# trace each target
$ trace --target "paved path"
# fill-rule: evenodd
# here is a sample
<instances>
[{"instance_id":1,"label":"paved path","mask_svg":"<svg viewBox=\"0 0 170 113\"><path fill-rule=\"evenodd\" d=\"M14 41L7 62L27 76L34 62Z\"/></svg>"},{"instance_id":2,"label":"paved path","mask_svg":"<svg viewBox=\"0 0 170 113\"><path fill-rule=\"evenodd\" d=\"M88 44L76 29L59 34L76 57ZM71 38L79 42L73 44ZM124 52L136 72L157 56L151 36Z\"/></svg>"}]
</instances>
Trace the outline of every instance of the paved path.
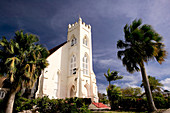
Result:
<instances>
[{"instance_id":1,"label":"paved path","mask_svg":"<svg viewBox=\"0 0 170 113\"><path fill-rule=\"evenodd\" d=\"M162 113L170 113L170 108L165 111Z\"/></svg>"}]
</instances>

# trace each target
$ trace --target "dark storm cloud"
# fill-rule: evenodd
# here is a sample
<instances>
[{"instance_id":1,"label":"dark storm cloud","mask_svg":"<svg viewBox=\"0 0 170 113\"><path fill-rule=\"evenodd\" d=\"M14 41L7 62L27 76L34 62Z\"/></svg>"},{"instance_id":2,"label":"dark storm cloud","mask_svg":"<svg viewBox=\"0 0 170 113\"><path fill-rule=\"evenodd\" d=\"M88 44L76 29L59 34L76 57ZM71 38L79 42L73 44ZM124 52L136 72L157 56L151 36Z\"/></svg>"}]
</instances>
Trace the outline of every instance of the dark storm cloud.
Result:
<instances>
[{"instance_id":1,"label":"dark storm cloud","mask_svg":"<svg viewBox=\"0 0 170 113\"><path fill-rule=\"evenodd\" d=\"M54 0L46 1L39 0L33 1L28 1L24 0L19 1L9 0L3 1L1 1L0 8L1 9L0 12L1 15L0 20L0 35L7 35L8 37L8 33L14 32L21 29L25 31L26 32L31 32L31 33L39 35L40 39L42 42L43 43L47 42L46 44L48 47L48 40L52 40L57 37L59 37L62 32L61 32L58 30L54 31L54 30L51 26L51 20L55 15L57 12L57 11L61 9L59 4L63 2L55 2ZM55 35L58 34L59 34L59 36ZM60 40L60 38L56 38L58 39ZM59 41L60 42L61 44L61 41Z\"/></svg>"},{"instance_id":2,"label":"dark storm cloud","mask_svg":"<svg viewBox=\"0 0 170 113\"><path fill-rule=\"evenodd\" d=\"M1 38L4 35L10 38L14 35L14 31L22 29L26 32L29 32L38 35L40 38L40 43L44 44L48 49L50 49L66 41L67 39L67 28L68 24L72 24L78 21L79 14L83 20L86 24L90 24L92 27L93 53L93 63L94 71L96 75L99 91L104 92L108 84L103 74L106 73L108 68L111 68L111 70L115 70L120 72L120 74L125 76L125 78L121 80L116 82L116 84L124 87L129 86L139 86L141 83L141 77L140 73L129 74L123 66L121 61L117 59L117 50L116 44L119 39L123 39L124 35L123 28L125 24L129 24L135 19L143 18L142 19L144 23L152 25L156 31L162 35L168 52L170 53L169 37L170 35L169 31L170 25L169 5L170 3L168 0L164 0L152 1L148 0L144 1L138 0L75 0L0 0L0 34ZM166 89L170 84L168 84L170 72L168 68L169 68L170 64L169 60L170 56L168 54L166 61L161 65L152 61L146 65L147 73L160 79L165 85ZM130 81L126 81L129 79ZM134 80L139 79L136 81Z\"/></svg>"}]
</instances>

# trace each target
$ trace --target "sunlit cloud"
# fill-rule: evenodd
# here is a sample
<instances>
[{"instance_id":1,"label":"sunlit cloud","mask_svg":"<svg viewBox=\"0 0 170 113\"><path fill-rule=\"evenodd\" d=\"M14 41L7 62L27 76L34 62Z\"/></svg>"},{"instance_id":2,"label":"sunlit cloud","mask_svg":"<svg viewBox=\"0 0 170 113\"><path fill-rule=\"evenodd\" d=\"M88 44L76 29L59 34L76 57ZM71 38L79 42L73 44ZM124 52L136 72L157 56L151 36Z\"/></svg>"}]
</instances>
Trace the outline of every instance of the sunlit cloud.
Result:
<instances>
[{"instance_id":1,"label":"sunlit cloud","mask_svg":"<svg viewBox=\"0 0 170 113\"><path fill-rule=\"evenodd\" d=\"M166 79L160 81L164 86L163 85L164 90L169 90L170 92L170 78L166 78Z\"/></svg>"}]
</instances>

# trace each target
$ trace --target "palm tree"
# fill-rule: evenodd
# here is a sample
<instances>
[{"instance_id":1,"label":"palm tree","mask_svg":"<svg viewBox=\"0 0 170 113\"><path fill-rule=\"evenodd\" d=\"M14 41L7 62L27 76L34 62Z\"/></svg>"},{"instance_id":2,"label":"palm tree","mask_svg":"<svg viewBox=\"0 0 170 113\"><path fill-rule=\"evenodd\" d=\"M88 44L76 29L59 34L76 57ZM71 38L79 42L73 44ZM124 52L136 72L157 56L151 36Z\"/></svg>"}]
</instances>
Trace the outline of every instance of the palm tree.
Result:
<instances>
[{"instance_id":1,"label":"palm tree","mask_svg":"<svg viewBox=\"0 0 170 113\"><path fill-rule=\"evenodd\" d=\"M110 73L110 67L107 72L107 76L104 72L104 75L109 83L109 87L110 86L110 82L113 81L120 79L122 79L124 77L120 75L121 76L118 76L118 72L116 71L111 71Z\"/></svg>"},{"instance_id":2,"label":"palm tree","mask_svg":"<svg viewBox=\"0 0 170 113\"><path fill-rule=\"evenodd\" d=\"M47 58L49 53L47 49L41 45L39 44L34 44L37 43L39 41L38 37L36 35L28 34L24 34L23 31L17 31L14 38L9 40L9 42L4 36L0 42L0 73L3 73L3 76L6 76L7 78L5 82L8 84L10 84L8 88L10 89L6 97L5 96L6 103L4 108L6 113L12 113L14 100L15 98L16 93L23 87L29 88L33 86L34 83L40 75L42 70L48 65L46 58Z\"/></svg>"},{"instance_id":3,"label":"palm tree","mask_svg":"<svg viewBox=\"0 0 170 113\"><path fill-rule=\"evenodd\" d=\"M157 110L154 104L152 96L148 79L145 69L144 63L147 63L149 60L154 59L158 61L161 64L164 59L166 55L166 51L164 49L164 44L160 41L162 41L162 37L155 31L153 29L151 26L146 24L142 25L141 26L142 22L140 18L139 20L134 20L131 25L126 24L124 28L125 37L125 41L121 40L120 39L117 43L117 48L122 49L124 50L117 51L119 52L117 54L119 59L121 59L123 64L126 68L128 72L133 73L134 71L138 71L140 70L142 75L144 86L147 97L148 102L150 107L152 111L156 111Z\"/></svg>"},{"instance_id":4,"label":"palm tree","mask_svg":"<svg viewBox=\"0 0 170 113\"><path fill-rule=\"evenodd\" d=\"M120 75L118 77L118 72L116 71L111 71L110 73L110 67L107 72L107 76L104 72L104 75L109 83L109 85L106 89L107 91L107 95L110 102L110 105L112 110L116 108L115 101L118 100L118 99L121 95L121 91L120 87L116 87L116 85L111 85L110 82L113 81L120 79L121 79L124 77Z\"/></svg>"}]
</instances>

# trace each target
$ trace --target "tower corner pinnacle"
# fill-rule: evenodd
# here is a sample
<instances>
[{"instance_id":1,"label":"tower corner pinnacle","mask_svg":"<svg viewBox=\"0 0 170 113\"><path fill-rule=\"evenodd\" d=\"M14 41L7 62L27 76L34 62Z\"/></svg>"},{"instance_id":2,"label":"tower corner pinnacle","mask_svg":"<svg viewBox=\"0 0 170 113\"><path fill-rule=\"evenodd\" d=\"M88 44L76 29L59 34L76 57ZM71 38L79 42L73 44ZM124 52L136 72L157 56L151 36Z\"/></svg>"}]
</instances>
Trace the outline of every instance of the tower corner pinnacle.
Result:
<instances>
[{"instance_id":1,"label":"tower corner pinnacle","mask_svg":"<svg viewBox=\"0 0 170 113\"><path fill-rule=\"evenodd\" d=\"M82 23L82 19L83 18L79 17L79 21L77 22Z\"/></svg>"}]
</instances>

